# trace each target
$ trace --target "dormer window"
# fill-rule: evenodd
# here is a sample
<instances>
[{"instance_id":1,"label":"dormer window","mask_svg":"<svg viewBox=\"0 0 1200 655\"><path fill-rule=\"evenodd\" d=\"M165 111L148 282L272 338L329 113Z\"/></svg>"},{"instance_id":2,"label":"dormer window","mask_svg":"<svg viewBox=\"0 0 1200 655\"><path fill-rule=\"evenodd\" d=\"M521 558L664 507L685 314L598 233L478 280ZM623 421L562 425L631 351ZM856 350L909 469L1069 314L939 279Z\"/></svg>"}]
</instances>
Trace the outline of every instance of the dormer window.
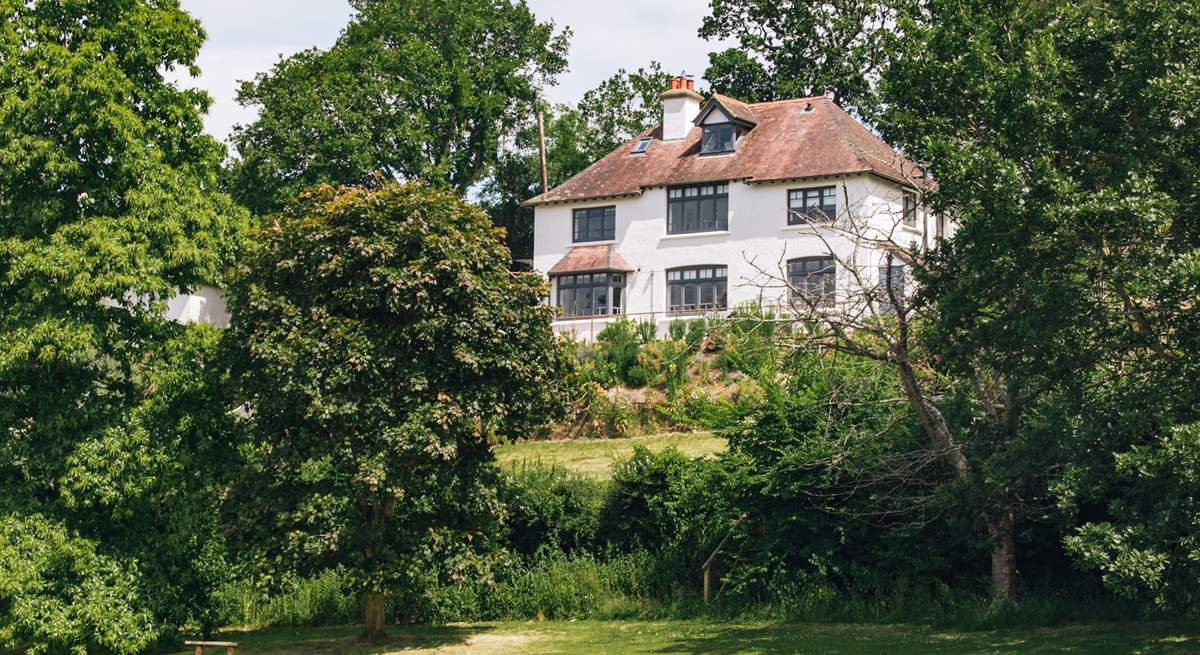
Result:
<instances>
[{"instance_id":1,"label":"dormer window","mask_svg":"<svg viewBox=\"0 0 1200 655\"><path fill-rule=\"evenodd\" d=\"M632 150L632 154L642 154L646 152L653 139L649 137L639 140Z\"/></svg>"},{"instance_id":2,"label":"dormer window","mask_svg":"<svg viewBox=\"0 0 1200 655\"><path fill-rule=\"evenodd\" d=\"M704 126L701 153L706 154L728 152L734 151L736 135L733 123L721 123Z\"/></svg>"},{"instance_id":3,"label":"dormer window","mask_svg":"<svg viewBox=\"0 0 1200 655\"><path fill-rule=\"evenodd\" d=\"M703 128L700 151L700 155L731 153L735 151L739 140L755 127L756 119L750 106L731 98L718 94L714 94L693 122Z\"/></svg>"}]
</instances>

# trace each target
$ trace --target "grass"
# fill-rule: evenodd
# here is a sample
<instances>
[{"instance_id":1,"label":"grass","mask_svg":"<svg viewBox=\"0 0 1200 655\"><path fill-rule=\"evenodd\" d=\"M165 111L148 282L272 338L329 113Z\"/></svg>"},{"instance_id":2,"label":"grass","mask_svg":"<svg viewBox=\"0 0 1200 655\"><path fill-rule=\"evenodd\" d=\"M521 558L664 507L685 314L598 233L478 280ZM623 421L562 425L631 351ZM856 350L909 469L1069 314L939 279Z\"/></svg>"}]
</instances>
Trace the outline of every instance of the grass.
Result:
<instances>
[{"instance_id":1,"label":"grass","mask_svg":"<svg viewBox=\"0 0 1200 655\"><path fill-rule=\"evenodd\" d=\"M610 478L613 462L631 455L635 446L642 446L654 452L674 447L689 457L703 457L726 450L726 440L706 432L690 433L669 433L640 437L618 439L541 441L533 441L503 445L496 448L497 459L501 466L510 467L525 465L545 465L556 464L597 479Z\"/></svg>"},{"instance_id":2,"label":"grass","mask_svg":"<svg viewBox=\"0 0 1200 655\"><path fill-rule=\"evenodd\" d=\"M1157 622L1084 625L1034 629L970 632L945 631L913 626L816 624L737 624L682 621L616 622L581 621L577 622L534 622L392 627L387 642L357 642L355 627L271 629L246 633L230 632L221 637L240 642L239 653L246 655L449 655L463 653L487 655L527 654L532 655L601 653L632 654L700 653L710 655L742 654L781 655L785 653L843 655L886 653L890 655L1045 654L1127 655L1177 655L1200 653L1200 625Z\"/></svg>"}]
</instances>

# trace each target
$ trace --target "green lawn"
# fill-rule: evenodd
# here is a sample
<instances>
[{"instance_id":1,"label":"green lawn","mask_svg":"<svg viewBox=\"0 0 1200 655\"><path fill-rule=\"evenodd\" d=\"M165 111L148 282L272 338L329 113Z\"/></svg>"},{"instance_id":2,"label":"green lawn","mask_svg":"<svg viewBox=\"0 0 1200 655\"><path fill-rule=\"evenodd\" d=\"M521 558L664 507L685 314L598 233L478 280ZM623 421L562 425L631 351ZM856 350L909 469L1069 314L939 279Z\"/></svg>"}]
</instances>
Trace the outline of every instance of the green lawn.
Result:
<instances>
[{"instance_id":1,"label":"green lawn","mask_svg":"<svg viewBox=\"0 0 1200 655\"><path fill-rule=\"evenodd\" d=\"M710 655L741 654L781 655L786 654L863 655L1058 654L1100 655L1200 653L1200 626L1159 623L1104 624L1027 630L960 632L905 626L804 624L792 625L710 623L694 621L607 622L581 621L392 627L389 641L365 644L355 641L356 629L347 627L327 628L273 629L247 633L226 633L221 637L241 642L240 655L376 655L471 654L500 655L697 653Z\"/></svg>"},{"instance_id":2,"label":"green lawn","mask_svg":"<svg viewBox=\"0 0 1200 655\"><path fill-rule=\"evenodd\" d=\"M706 432L691 433L668 433L643 437L603 440L534 441L503 445L496 448L496 456L502 466L510 467L523 465L556 464L599 479L607 479L611 474L612 464L617 460L628 457L638 444L656 452L673 446L690 457L702 457L726 450L726 440Z\"/></svg>"}]
</instances>

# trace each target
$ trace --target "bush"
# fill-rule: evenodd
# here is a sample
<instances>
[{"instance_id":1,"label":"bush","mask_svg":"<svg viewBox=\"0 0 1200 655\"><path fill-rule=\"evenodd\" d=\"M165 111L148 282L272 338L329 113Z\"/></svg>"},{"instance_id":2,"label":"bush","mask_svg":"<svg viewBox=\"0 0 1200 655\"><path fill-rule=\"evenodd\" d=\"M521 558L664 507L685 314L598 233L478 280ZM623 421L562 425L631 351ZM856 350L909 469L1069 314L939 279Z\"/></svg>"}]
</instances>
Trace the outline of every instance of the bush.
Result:
<instances>
[{"instance_id":1,"label":"bush","mask_svg":"<svg viewBox=\"0 0 1200 655\"><path fill-rule=\"evenodd\" d=\"M727 371L739 371L751 376L756 376L773 370L772 364L777 363L779 354L776 342L777 324L773 313L763 311L755 305L735 309L713 334L719 350L718 365Z\"/></svg>"},{"instance_id":2,"label":"bush","mask_svg":"<svg viewBox=\"0 0 1200 655\"><path fill-rule=\"evenodd\" d=\"M522 555L531 556L542 550L571 554L587 551L594 548L604 490L603 484L561 467L532 466L520 468L505 478L500 494L508 516L508 545Z\"/></svg>"},{"instance_id":3,"label":"bush","mask_svg":"<svg viewBox=\"0 0 1200 655\"><path fill-rule=\"evenodd\" d=\"M38 515L26 517L0 516L0 651L12 651L38 655L93 653L131 654L142 652L157 641L160 636L153 616L140 594L137 568L97 553L94 542L72 536L62 527Z\"/></svg>"},{"instance_id":4,"label":"bush","mask_svg":"<svg viewBox=\"0 0 1200 655\"><path fill-rule=\"evenodd\" d=\"M597 381L607 387L623 384L633 387L640 387L646 385L645 372L638 367L638 356L640 352L641 338L637 325L633 321L621 318L605 326L596 336L596 341L593 348L594 373Z\"/></svg>"}]
</instances>

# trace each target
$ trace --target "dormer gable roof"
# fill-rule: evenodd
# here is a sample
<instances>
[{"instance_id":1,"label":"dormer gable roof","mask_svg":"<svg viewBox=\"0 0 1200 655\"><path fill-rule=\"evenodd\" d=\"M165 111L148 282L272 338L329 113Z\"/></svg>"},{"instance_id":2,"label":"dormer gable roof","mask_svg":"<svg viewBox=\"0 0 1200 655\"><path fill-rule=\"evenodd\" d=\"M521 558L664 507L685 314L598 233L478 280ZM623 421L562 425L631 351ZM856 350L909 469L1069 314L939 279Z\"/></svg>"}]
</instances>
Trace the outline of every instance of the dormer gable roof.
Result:
<instances>
[{"instance_id":1,"label":"dormer gable roof","mask_svg":"<svg viewBox=\"0 0 1200 655\"><path fill-rule=\"evenodd\" d=\"M741 125L749 129L757 125L757 120L751 105L721 94L713 93L693 122L697 125L702 125L707 117L714 111L719 110L733 122Z\"/></svg>"}]
</instances>

